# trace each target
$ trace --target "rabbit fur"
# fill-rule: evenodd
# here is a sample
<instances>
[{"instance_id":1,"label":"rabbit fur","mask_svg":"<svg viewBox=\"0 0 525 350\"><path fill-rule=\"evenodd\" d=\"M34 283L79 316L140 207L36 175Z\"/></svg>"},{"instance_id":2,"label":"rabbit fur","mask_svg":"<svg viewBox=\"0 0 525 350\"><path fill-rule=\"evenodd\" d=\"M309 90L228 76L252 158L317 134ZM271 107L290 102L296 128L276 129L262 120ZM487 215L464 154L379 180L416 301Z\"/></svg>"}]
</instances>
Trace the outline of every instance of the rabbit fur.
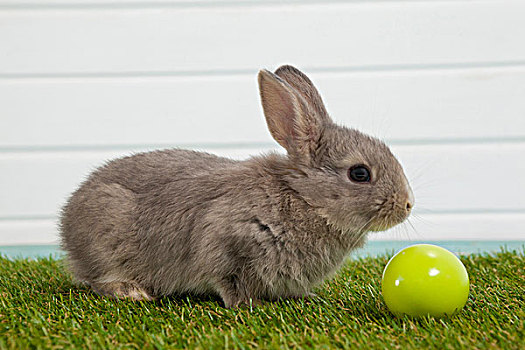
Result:
<instances>
[{"instance_id":1,"label":"rabbit fur","mask_svg":"<svg viewBox=\"0 0 525 350\"><path fill-rule=\"evenodd\" d=\"M261 100L269 131L275 140L288 151L286 155L272 153L238 161L190 150L172 149L136 154L111 161L94 171L71 196L62 211L60 224L62 248L66 251L68 264L76 280L88 284L97 294L139 300L183 293L212 294L220 296L227 308L263 299L294 298L308 296L312 289L334 273L352 250L365 245L367 232L385 230L403 221L409 214L415 200L401 166L384 143L356 130L337 125L330 119L319 94L308 77L294 67L282 66L273 73L262 69L258 76ZM371 173L370 182L358 183L349 179L349 169L356 165L364 165Z\"/></svg>"}]
</instances>

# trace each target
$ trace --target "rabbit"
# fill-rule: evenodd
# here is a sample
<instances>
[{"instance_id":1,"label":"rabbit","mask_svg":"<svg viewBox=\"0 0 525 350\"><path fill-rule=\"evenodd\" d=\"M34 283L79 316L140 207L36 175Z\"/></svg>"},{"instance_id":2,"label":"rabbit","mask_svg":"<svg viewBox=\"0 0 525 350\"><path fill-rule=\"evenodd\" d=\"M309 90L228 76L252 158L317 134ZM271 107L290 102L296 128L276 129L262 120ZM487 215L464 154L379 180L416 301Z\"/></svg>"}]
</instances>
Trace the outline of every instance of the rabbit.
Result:
<instances>
[{"instance_id":1,"label":"rabbit","mask_svg":"<svg viewBox=\"0 0 525 350\"><path fill-rule=\"evenodd\" d=\"M60 221L61 248L66 252L68 265L76 281L89 285L98 294L115 298L150 300L169 295L186 293L219 296L227 308L283 298L301 298L311 296L313 289L335 273L352 250L364 246L368 232L385 230L405 220L413 209L414 197L401 165L383 142L356 130L335 124L328 115L319 93L309 78L296 68L285 64L275 71L261 70L258 74L258 82L264 115L271 135L286 150L286 154L270 153L238 161L192 150L170 149L140 153L110 161L93 172L72 195L62 209Z\"/></svg>"}]
</instances>

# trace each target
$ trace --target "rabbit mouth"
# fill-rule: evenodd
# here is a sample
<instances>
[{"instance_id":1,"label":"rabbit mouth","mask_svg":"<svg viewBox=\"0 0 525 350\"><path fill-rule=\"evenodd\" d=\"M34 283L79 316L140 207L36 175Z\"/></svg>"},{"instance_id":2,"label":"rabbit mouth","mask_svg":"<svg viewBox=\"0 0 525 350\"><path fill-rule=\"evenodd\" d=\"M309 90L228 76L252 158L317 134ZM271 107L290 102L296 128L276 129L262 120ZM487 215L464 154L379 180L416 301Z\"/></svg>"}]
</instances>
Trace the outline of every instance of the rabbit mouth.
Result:
<instances>
[{"instance_id":1,"label":"rabbit mouth","mask_svg":"<svg viewBox=\"0 0 525 350\"><path fill-rule=\"evenodd\" d=\"M387 216L379 217L372 221L369 227L369 231L378 232L385 231L401 223L407 219L409 215L396 213L392 215Z\"/></svg>"}]
</instances>

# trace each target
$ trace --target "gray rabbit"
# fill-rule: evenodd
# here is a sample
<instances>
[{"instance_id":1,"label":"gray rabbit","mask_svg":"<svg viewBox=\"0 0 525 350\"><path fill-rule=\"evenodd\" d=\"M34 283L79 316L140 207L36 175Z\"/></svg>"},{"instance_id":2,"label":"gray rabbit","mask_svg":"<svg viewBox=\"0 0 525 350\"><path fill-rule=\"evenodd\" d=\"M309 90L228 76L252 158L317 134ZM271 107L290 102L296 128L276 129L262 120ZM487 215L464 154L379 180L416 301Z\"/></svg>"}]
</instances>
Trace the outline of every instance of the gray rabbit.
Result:
<instances>
[{"instance_id":1,"label":"gray rabbit","mask_svg":"<svg viewBox=\"0 0 525 350\"><path fill-rule=\"evenodd\" d=\"M141 153L111 161L95 171L73 194L63 209L61 217L62 248L67 252L69 265L76 279L91 286L96 293L113 297L149 300L174 293L217 294L228 308L263 299L294 298L309 296L312 289L337 270L345 258L353 249L363 246L368 232L386 230L407 218L415 201L402 168L387 146L379 140L332 122L316 89L308 77L294 67L282 66L274 73L262 69L258 75L261 100L268 127L274 139L287 150L287 155L272 153L238 161L199 152L174 149Z\"/></svg>"}]
</instances>

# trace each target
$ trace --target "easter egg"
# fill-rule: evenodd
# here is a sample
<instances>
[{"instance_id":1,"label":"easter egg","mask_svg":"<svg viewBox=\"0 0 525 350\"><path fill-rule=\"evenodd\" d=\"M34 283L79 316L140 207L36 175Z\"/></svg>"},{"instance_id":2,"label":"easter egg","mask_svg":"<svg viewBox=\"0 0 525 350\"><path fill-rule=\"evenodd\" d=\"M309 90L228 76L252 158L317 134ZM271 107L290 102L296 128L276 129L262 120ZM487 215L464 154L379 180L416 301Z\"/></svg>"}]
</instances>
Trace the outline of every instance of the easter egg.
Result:
<instances>
[{"instance_id":1,"label":"easter egg","mask_svg":"<svg viewBox=\"0 0 525 350\"><path fill-rule=\"evenodd\" d=\"M465 267L459 259L451 252L441 247L428 244L418 244L403 249L393 256L386 265L382 278L382 295L387 306L392 313L397 316L408 315L414 317L430 316L439 317L453 315L462 309L466 302L469 294L469 278Z\"/></svg>"}]
</instances>

